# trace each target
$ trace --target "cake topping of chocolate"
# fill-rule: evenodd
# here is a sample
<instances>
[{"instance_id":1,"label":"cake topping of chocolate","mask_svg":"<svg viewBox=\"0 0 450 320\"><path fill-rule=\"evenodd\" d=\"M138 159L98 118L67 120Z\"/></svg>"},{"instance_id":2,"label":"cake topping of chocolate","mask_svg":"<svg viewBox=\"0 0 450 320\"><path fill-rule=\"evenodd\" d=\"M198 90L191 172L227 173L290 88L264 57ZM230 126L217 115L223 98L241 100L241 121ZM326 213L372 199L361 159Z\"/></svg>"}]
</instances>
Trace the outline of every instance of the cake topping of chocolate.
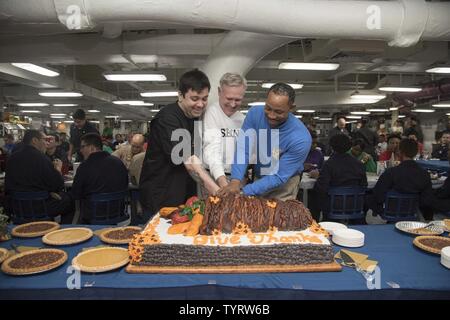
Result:
<instances>
[{"instance_id":1,"label":"cake topping of chocolate","mask_svg":"<svg viewBox=\"0 0 450 320\"><path fill-rule=\"evenodd\" d=\"M229 195L223 198L213 197L209 197L206 203L204 218L200 230L200 234L212 235L215 229L225 233L231 233L239 226L246 225L248 230L255 232L265 232L271 227L275 227L281 231L303 230L308 228L312 224L313 220L309 211L301 202L294 200L282 201L274 199L268 199L238 195Z\"/></svg>"}]
</instances>

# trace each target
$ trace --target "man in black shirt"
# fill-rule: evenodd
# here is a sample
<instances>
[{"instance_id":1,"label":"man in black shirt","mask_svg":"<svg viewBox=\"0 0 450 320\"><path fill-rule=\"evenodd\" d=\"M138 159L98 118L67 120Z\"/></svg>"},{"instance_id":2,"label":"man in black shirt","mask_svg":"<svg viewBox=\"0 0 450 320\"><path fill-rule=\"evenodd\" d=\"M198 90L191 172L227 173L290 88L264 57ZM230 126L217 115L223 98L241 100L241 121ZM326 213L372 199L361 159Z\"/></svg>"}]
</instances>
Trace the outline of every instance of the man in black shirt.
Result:
<instances>
[{"instance_id":1,"label":"man in black shirt","mask_svg":"<svg viewBox=\"0 0 450 320\"><path fill-rule=\"evenodd\" d=\"M342 134L337 134L330 138L330 146L333 151L333 155L323 164L314 187L313 200L312 198L311 209L317 219L318 217L316 209L319 205L323 212L329 211L329 207L328 192L330 187L335 187L356 186L367 187L367 178L365 168L362 162L358 160L346 152L351 148L351 142L349 136ZM313 177L317 177L314 172L310 174Z\"/></svg>"},{"instance_id":2,"label":"man in black shirt","mask_svg":"<svg viewBox=\"0 0 450 320\"><path fill-rule=\"evenodd\" d=\"M193 155L192 147L194 142L194 122L203 114L206 109L210 86L207 76L199 70L192 70L182 75L180 79L178 102L166 106L155 116L151 123L150 134L148 142L150 146L147 150L140 178L140 193L141 203L144 209L145 219L158 212L161 207L174 207L184 203L187 198L196 194L196 184L189 174L184 163L189 156ZM189 142L187 148L179 150L180 145ZM175 141L170 140L174 136Z\"/></svg>"},{"instance_id":3,"label":"man in black shirt","mask_svg":"<svg viewBox=\"0 0 450 320\"><path fill-rule=\"evenodd\" d=\"M36 130L26 130L23 140L23 147L11 155L6 168L5 183L6 194L11 195L15 192L29 192L48 191L52 195L46 202L49 216L56 216L62 214L62 223L70 223L73 212L73 205L69 196L62 191L64 187L64 181L61 174L62 162L56 159L53 164L45 154L47 144L45 135L41 132Z\"/></svg>"},{"instance_id":4,"label":"man in black shirt","mask_svg":"<svg viewBox=\"0 0 450 320\"><path fill-rule=\"evenodd\" d=\"M80 152L80 140L82 136L88 133L95 133L99 134L98 130L91 123L86 120L86 115L83 109L78 109L73 113L72 117L74 121L70 128L70 145L68 155L68 159L70 163L72 160L72 155L76 153L76 158L75 162L82 162L82 156Z\"/></svg>"},{"instance_id":5,"label":"man in black shirt","mask_svg":"<svg viewBox=\"0 0 450 320\"><path fill-rule=\"evenodd\" d=\"M332 155L331 138L334 136L339 134L343 134L349 136L350 136L350 134L346 128L346 118L341 115L337 117L337 119L336 126L331 129L330 130L328 134L328 148L326 151L326 155Z\"/></svg>"},{"instance_id":6,"label":"man in black shirt","mask_svg":"<svg viewBox=\"0 0 450 320\"><path fill-rule=\"evenodd\" d=\"M432 153L432 158L436 158L442 160L448 160L448 155L450 140L450 131L444 131L442 134L441 141L440 145L439 145L435 147L433 152Z\"/></svg>"},{"instance_id":7,"label":"man in black shirt","mask_svg":"<svg viewBox=\"0 0 450 320\"><path fill-rule=\"evenodd\" d=\"M432 186L429 173L423 169L413 160L418 151L418 145L415 140L406 138L401 141L399 146L400 158L401 163L397 166L388 169L381 175L373 189L373 196L370 202L370 206L375 214L381 214L383 210L383 205L386 193L391 190L403 193L417 193L420 197L420 206L427 206L431 205L432 197Z\"/></svg>"},{"instance_id":8,"label":"man in black shirt","mask_svg":"<svg viewBox=\"0 0 450 320\"><path fill-rule=\"evenodd\" d=\"M124 191L128 190L128 172L125 166L119 158L110 155L106 152L102 150L102 140L99 134L94 133L90 133L81 137L80 151L84 157L84 161L80 165L77 170L72 187L71 192L72 197L76 200L80 200L85 199L94 194ZM90 223L89 210L83 208L82 223Z\"/></svg>"}]
</instances>

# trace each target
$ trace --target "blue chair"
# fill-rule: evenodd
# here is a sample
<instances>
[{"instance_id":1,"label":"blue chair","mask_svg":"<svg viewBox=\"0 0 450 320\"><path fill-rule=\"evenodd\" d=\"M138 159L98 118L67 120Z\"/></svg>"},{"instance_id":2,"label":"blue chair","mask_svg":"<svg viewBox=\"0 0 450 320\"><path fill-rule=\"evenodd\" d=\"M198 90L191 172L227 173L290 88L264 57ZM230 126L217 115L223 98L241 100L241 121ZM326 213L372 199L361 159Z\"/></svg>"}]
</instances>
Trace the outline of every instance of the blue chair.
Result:
<instances>
[{"instance_id":1,"label":"blue chair","mask_svg":"<svg viewBox=\"0 0 450 320\"><path fill-rule=\"evenodd\" d=\"M92 224L105 225L115 225L128 219L129 219L126 202L128 194L128 190L116 192L108 193L93 194L86 200L84 202L82 206L82 217L87 220Z\"/></svg>"},{"instance_id":2,"label":"blue chair","mask_svg":"<svg viewBox=\"0 0 450 320\"><path fill-rule=\"evenodd\" d=\"M54 219L48 215L48 210L46 200L49 199L49 193L46 191L40 191L38 192L15 192L10 196L9 207L12 222L15 224L21 224L36 221L50 221Z\"/></svg>"},{"instance_id":3,"label":"blue chair","mask_svg":"<svg viewBox=\"0 0 450 320\"><path fill-rule=\"evenodd\" d=\"M419 194L415 193L402 193L392 190L391 190L386 193L383 212L381 215L381 217L389 222L394 222L406 220L418 220L417 212L418 214Z\"/></svg>"},{"instance_id":4,"label":"blue chair","mask_svg":"<svg viewBox=\"0 0 450 320\"><path fill-rule=\"evenodd\" d=\"M329 189L328 193L330 201L330 207L328 212L324 212L324 216L328 219L339 220L347 220L360 219L365 218L364 204L365 200L366 188L359 186L350 186L346 187L334 187Z\"/></svg>"}]
</instances>

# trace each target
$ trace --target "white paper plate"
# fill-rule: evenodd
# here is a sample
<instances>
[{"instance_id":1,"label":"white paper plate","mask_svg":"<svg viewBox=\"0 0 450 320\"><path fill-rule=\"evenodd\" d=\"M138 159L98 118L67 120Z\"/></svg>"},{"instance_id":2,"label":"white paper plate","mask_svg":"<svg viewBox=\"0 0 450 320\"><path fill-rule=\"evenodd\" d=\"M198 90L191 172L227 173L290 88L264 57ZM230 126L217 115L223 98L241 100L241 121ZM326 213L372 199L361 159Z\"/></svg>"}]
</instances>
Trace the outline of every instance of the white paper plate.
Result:
<instances>
[{"instance_id":1,"label":"white paper plate","mask_svg":"<svg viewBox=\"0 0 450 320\"><path fill-rule=\"evenodd\" d=\"M347 229L347 226L344 224L339 223L335 222L320 222L319 225L324 229L331 235L333 235L334 231L342 229Z\"/></svg>"},{"instance_id":2,"label":"white paper plate","mask_svg":"<svg viewBox=\"0 0 450 320\"><path fill-rule=\"evenodd\" d=\"M360 247L364 245L364 233L361 232L357 230L351 229L341 229L334 231L332 239L332 241L336 244L347 247Z\"/></svg>"}]
</instances>

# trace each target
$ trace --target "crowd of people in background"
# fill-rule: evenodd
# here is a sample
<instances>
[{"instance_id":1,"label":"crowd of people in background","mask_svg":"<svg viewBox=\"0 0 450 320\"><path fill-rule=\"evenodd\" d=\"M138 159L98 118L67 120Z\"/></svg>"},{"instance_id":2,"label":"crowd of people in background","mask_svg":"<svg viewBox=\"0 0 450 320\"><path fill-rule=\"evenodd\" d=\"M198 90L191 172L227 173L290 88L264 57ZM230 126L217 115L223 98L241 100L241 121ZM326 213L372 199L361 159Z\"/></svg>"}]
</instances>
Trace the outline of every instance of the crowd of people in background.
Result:
<instances>
[{"instance_id":1,"label":"crowd of people in background","mask_svg":"<svg viewBox=\"0 0 450 320\"><path fill-rule=\"evenodd\" d=\"M327 211L329 188L337 186L367 186L367 173L380 175L375 188L369 192L371 200L367 203L376 215L379 211L380 202L388 189L421 194L421 206L424 216L431 218L434 211L450 210L450 182L436 191L432 190L429 174L418 166L414 160L434 158L449 162L450 129L437 131L432 150L425 150L423 142L424 136L418 119L411 116L406 123L400 118L388 127L382 118L373 129L366 117L359 120L352 131L344 116L336 116L336 125L328 133L326 143L320 141L313 123L305 123L292 115L295 105L295 91L286 83L277 83L268 90L265 105L251 108L246 115L239 111L247 86L245 78L238 74L227 73L222 76L218 90L218 100L207 107L211 87L207 76L197 69L184 73L180 79L178 101L164 107L152 120L148 137L140 133L115 133L109 122L105 122L101 135L94 124L87 120L82 108L75 111L69 133L27 130L22 141L15 141L13 135L5 135L1 153L6 159L5 191L7 195L19 191L48 191L51 196L48 201L53 213L64 214L68 220L73 213L73 201L86 198L93 194L120 191L128 188L130 182L138 188L143 211L151 215L164 206L176 207L192 195L201 194L205 184L190 161L190 156L196 153L193 143L188 156L183 149L179 163L174 162L172 152L179 142L172 139L173 131L183 128L194 137L194 121L203 120L206 128L202 148L205 155L201 170L206 172L214 193L220 196L237 193L283 200L300 199L299 188L303 173L316 180L310 198L309 208L315 219L319 221L322 213ZM269 162L259 156L252 160L251 147L238 141L247 138L239 133L247 130L265 130L278 129L279 145L274 147L269 136L256 136L252 144L266 145L269 152ZM64 192L64 177L78 164L71 191ZM89 216L83 216L82 223L89 223ZM243 154L242 163L235 160Z\"/></svg>"}]
</instances>

